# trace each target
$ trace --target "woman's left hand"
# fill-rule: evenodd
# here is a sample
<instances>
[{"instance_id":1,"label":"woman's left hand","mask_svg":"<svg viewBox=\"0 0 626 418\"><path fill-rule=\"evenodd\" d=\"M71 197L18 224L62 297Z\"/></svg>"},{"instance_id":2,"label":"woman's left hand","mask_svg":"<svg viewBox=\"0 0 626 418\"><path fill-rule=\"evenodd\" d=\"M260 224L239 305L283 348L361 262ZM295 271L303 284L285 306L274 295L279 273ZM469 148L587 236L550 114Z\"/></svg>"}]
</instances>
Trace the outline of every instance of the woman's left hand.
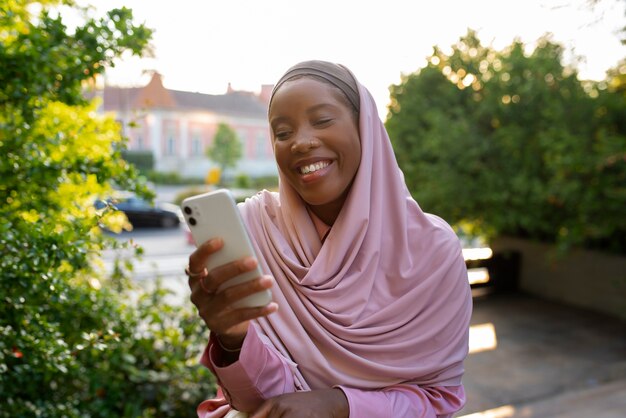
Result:
<instances>
[{"instance_id":1,"label":"woman's left hand","mask_svg":"<svg viewBox=\"0 0 626 418\"><path fill-rule=\"evenodd\" d=\"M289 418L347 418L349 415L349 404L342 390L340 389L323 389L317 390L284 394L267 400L248 418L270 418L274 417Z\"/></svg>"}]
</instances>

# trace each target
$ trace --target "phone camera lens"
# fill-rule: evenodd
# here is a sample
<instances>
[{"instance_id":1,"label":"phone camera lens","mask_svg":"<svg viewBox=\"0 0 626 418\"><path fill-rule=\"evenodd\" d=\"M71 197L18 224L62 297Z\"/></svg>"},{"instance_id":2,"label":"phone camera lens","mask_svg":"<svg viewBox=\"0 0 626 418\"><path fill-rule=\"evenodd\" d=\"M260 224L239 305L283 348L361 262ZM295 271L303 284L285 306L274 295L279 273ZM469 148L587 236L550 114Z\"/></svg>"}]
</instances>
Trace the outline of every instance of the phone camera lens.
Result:
<instances>
[{"instance_id":1,"label":"phone camera lens","mask_svg":"<svg viewBox=\"0 0 626 418\"><path fill-rule=\"evenodd\" d=\"M195 218L191 217L190 219L189 217L189 223L192 225L196 225L197 222L196 222Z\"/></svg>"},{"instance_id":2,"label":"phone camera lens","mask_svg":"<svg viewBox=\"0 0 626 418\"><path fill-rule=\"evenodd\" d=\"M192 212L191 208L187 206L185 206L184 209L183 209L186 214L190 215Z\"/></svg>"}]
</instances>

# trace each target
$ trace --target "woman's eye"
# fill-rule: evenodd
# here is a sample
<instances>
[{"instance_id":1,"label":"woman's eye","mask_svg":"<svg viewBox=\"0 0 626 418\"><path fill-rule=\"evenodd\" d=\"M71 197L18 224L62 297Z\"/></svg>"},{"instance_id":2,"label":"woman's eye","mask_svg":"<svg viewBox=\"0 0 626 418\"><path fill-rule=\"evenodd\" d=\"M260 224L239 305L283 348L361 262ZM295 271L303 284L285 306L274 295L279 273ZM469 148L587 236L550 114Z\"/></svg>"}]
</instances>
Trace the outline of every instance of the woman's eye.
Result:
<instances>
[{"instance_id":1,"label":"woman's eye","mask_svg":"<svg viewBox=\"0 0 626 418\"><path fill-rule=\"evenodd\" d=\"M274 137L278 140L284 140L288 138L290 134L290 131L282 130L281 130L274 133Z\"/></svg>"},{"instance_id":2,"label":"woman's eye","mask_svg":"<svg viewBox=\"0 0 626 418\"><path fill-rule=\"evenodd\" d=\"M330 118L322 118L315 121L314 121L313 125L316 126L324 126L329 124L333 120Z\"/></svg>"}]
</instances>

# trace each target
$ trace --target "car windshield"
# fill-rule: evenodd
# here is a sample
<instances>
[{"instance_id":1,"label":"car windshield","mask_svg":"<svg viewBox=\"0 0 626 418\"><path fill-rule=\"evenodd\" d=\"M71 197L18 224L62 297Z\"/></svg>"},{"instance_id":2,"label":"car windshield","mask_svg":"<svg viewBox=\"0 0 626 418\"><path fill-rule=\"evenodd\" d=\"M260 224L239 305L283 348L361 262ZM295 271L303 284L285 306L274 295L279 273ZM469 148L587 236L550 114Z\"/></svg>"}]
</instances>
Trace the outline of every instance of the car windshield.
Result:
<instances>
[{"instance_id":1,"label":"car windshield","mask_svg":"<svg viewBox=\"0 0 626 418\"><path fill-rule=\"evenodd\" d=\"M143 199L135 197L130 197L130 198L123 200L118 203L118 206L123 206L133 208L149 208L153 206L150 203Z\"/></svg>"}]
</instances>

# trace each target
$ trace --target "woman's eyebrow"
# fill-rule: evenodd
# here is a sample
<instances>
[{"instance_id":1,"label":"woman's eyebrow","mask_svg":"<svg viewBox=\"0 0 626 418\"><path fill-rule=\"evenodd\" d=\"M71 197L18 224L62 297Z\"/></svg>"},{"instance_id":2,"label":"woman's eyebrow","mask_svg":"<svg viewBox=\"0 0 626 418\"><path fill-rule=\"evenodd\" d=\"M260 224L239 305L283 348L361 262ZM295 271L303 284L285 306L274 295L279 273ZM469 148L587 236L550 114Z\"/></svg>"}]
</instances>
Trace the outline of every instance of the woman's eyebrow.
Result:
<instances>
[{"instance_id":1,"label":"woman's eyebrow","mask_svg":"<svg viewBox=\"0 0 626 418\"><path fill-rule=\"evenodd\" d=\"M312 106L306 109L306 114L311 114L319 110L322 110L326 108L335 109L339 108L336 104L330 103L321 103ZM289 121L293 118L283 115L279 115L269 119L269 124L272 125L282 122Z\"/></svg>"},{"instance_id":2,"label":"woman's eyebrow","mask_svg":"<svg viewBox=\"0 0 626 418\"><path fill-rule=\"evenodd\" d=\"M279 115L270 119L269 118L269 122L270 126L273 126L274 124L283 122L291 120L290 119L290 118L286 116Z\"/></svg>"},{"instance_id":3,"label":"woman's eyebrow","mask_svg":"<svg viewBox=\"0 0 626 418\"><path fill-rule=\"evenodd\" d=\"M322 103L315 105L307 109L307 113L312 113L316 111L321 109L328 108L336 109L337 107L337 105L330 103Z\"/></svg>"}]
</instances>

